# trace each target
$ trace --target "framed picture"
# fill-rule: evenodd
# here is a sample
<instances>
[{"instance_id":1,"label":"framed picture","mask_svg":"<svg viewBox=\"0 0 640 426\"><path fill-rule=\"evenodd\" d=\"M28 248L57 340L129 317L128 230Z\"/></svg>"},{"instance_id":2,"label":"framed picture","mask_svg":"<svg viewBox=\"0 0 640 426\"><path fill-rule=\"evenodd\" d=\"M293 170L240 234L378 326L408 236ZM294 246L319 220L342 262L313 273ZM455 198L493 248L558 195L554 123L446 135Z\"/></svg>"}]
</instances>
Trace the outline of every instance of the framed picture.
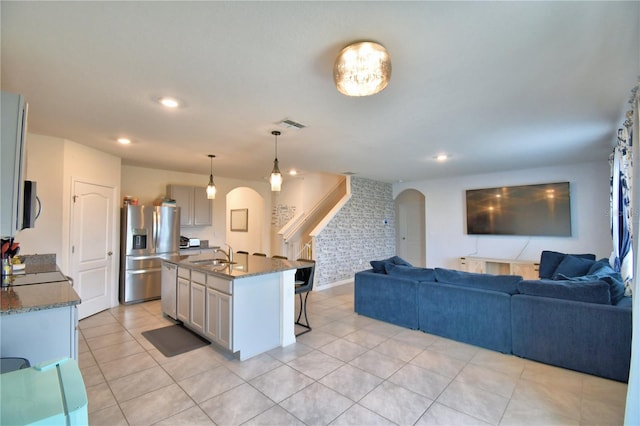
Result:
<instances>
[{"instance_id":1,"label":"framed picture","mask_svg":"<svg viewBox=\"0 0 640 426\"><path fill-rule=\"evenodd\" d=\"M236 232L248 232L248 209L231 209L230 212L230 230Z\"/></svg>"}]
</instances>

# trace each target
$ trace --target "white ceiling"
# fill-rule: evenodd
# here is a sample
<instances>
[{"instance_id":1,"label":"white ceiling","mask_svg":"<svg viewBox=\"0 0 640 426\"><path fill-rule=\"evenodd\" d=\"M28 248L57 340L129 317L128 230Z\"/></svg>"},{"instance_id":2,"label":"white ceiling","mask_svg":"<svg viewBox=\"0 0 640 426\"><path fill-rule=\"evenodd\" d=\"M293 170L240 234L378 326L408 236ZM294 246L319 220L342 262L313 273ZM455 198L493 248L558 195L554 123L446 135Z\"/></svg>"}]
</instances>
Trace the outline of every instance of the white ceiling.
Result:
<instances>
[{"instance_id":1,"label":"white ceiling","mask_svg":"<svg viewBox=\"0 0 640 426\"><path fill-rule=\"evenodd\" d=\"M215 154L214 175L259 180L270 174L274 152L273 128L284 132L277 143L281 169L334 173L353 172L362 177L389 182L406 181L606 159L640 71L640 2L103 2L15 2L1 1L1 90L24 94L30 104L29 131L64 138L120 156L125 164L205 174L209 174L209 153ZM335 90L331 70L337 53L350 42L366 39L379 42L389 50L393 67L391 83L381 94L362 98L348 98ZM186 104L177 110L166 110L153 101L163 95L178 97ZM276 124L286 117L309 126L299 131L279 128ZM451 155L450 161L438 164L432 157L442 152ZM134 143L120 147L114 140L127 135Z\"/></svg>"}]
</instances>

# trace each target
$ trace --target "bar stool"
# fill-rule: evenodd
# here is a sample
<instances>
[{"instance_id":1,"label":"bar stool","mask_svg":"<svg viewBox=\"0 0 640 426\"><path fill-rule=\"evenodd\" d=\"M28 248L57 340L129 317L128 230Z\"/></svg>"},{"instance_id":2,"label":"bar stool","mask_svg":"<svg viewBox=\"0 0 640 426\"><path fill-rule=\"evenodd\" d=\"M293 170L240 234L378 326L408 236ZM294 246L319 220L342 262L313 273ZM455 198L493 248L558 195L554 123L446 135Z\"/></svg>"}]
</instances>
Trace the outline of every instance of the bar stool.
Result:
<instances>
[{"instance_id":1,"label":"bar stool","mask_svg":"<svg viewBox=\"0 0 640 426\"><path fill-rule=\"evenodd\" d=\"M307 314L307 301L309 293L313 288L315 265L315 261L306 259L298 259L298 261L307 262L311 264L310 266L298 268L295 277L295 294L298 294L300 298L300 311L295 324L304 328L305 330L295 335L299 336L313 330L310 326ZM305 324L300 321L304 312ZM304 301L302 296L304 292L305 296Z\"/></svg>"},{"instance_id":2,"label":"bar stool","mask_svg":"<svg viewBox=\"0 0 640 426\"><path fill-rule=\"evenodd\" d=\"M266 254L264 253L254 252L253 255L256 256L266 257Z\"/></svg>"},{"instance_id":3,"label":"bar stool","mask_svg":"<svg viewBox=\"0 0 640 426\"><path fill-rule=\"evenodd\" d=\"M246 255L250 254L246 251L237 251L236 254L248 254Z\"/></svg>"}]
</instances>

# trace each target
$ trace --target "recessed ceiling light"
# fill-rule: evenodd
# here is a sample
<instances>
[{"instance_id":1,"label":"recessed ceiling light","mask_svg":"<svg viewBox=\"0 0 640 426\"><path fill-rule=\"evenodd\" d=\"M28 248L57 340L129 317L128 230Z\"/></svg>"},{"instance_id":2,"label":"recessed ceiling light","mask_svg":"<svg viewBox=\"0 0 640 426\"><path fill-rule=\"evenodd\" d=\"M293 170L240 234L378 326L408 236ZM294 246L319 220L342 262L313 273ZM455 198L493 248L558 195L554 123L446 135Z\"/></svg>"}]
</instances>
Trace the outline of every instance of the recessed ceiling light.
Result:
<instances>
[{"instance_id":1,"label":"recessed ceiling light","mask_svg":"<svg viewBox=\"0 0 640 426\"><path fill-rule=\"evenodd\" d=\"M292 168L289 172L289 175L294 176L296 176L298 174L297 170L293 169Z\"/></svg>"},{"instance_id":2,"label":"recessed ceiling light","mask_svg":"<svg viewBox=\"0 0 640 426\"><path fill-rule=\"evenodd\" d=\"M434 157L438 162L443 162L449 159L449 156L446 154L439 154Z\"/></svg>"},{"instance_id":3,"label":"recessed ceiling light","mask_svg":"<svg viewBox=\"0 0 640 426\"><path fill-rule=\"evenodd\" d=\"M163 97L158 100L160 104L168 108L177 108L180 104L178 100L174 98L168 97Z\"/></svg>"},{"instance_id":4,"label":"recessed ceiling light","mask_svg":"<svg viewBox=\"0 0 640 426\"><path fill-rule=\"evenodd\" d=\"M127 138L122 137L117 139L117 142L123 145L127 145L131 143L131 140Z\"/></svg>"}]
</instances>

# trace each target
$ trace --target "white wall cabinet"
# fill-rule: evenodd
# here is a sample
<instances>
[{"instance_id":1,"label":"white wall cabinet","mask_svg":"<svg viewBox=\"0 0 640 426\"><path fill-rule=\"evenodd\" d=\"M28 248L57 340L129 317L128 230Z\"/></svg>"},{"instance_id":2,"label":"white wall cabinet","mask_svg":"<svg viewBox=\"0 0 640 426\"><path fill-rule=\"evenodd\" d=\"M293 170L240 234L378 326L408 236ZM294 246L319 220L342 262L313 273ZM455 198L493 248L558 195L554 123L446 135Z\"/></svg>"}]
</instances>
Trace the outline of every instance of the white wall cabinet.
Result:
<instances>
[{"instance_id":1,"label":"white wall cabinet","mask_svg":"<svg viewBox=\"0 0 640 426\"><path fill-rule=\"evenodd\" d=\"M181 227L198 226L212 226L212 202L206 197L206 189L203 187L199 187L179 185L167 185L167 195L176 201L177 206L181 208L181 214L180 223Z\"/></svg>"},{"instance_id":2,"label":"white wall cabinet","mask_svg":"<svg viewBox=\"0 0 640 426\"><path fill-rule=\"evenodd\" d=\"M539 278L539 262L520 260L499 259L472 257L461 257L459 260L459 269L467 272L493 274L498 275L519 275L528 280L535 280Z\"/></svg>"},{"instance_id":3,"label":"white wall cabinet","mask_svg":"<svg viewBox=\"0 0 640 426\"><path fill-rule=\"evenodd\" d=\"M6 92L0 92L1 109L0 125L1 135L0 139L1 143L0 193L2 208L0 212L0 234L4 237L14 236L16 232L22 229L22 201L23 181L26 166L25 147L27 111L27 104L22 96Z\"/></svg>"}]
</instances>

